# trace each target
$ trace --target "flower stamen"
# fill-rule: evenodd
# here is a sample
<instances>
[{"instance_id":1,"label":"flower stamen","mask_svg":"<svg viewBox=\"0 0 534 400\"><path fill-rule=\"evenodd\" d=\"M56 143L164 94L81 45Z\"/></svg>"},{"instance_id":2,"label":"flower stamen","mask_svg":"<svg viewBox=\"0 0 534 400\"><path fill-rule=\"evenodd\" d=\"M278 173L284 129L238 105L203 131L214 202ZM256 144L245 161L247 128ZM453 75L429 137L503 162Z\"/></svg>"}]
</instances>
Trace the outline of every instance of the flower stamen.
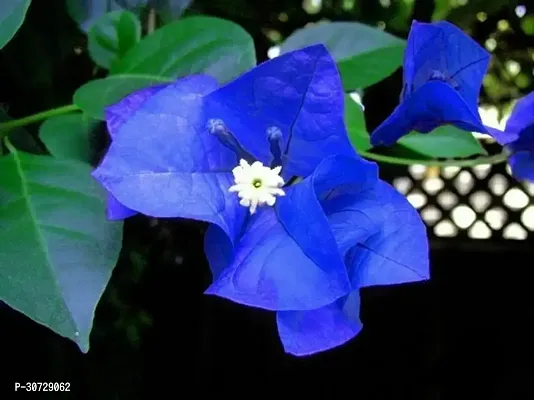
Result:
<instances>
[{"instance_id":1,"label":"flower stamen","mask_svg":"<svg viewBox=\"0 0 534 400\"><path fill-rule=\"evenodd\" d=\"M254 214L259 206L267 205L272 207L276 201L276 196L284 196L285 192L281 188L284 184L284 179L280 177L281 167L269 168L265 166L259 161L249 164L246 160L241 159L239 165L232 170L234 178L235 184L229 188L229 192L237 192L241 205L250 209L250 214Z\"/></svg>"}]
</instances>

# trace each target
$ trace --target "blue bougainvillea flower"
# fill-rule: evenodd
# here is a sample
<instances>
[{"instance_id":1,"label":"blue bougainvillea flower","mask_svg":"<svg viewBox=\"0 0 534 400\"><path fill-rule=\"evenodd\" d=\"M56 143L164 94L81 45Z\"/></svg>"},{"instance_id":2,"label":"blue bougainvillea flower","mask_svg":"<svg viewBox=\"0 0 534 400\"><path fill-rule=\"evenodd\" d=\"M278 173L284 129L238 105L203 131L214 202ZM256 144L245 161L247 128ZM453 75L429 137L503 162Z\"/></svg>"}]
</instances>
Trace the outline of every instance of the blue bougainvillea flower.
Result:
<instances>
[{"instance_id":1,"label":"blue bougainvillea flower","mask_svg":"<svg viewBox=\"0 0 534 400\"><path fill-rule=\"evenodd\" d=\"M360 332L358 289L365 286L402 283L422 280L428 278L428 247L425 227L415 209L393 188L379 179L376 164L360 159L350 144L344 124L344 100L340 78L335 64L322 44L289 53L264 63L220 89L214 79L204 75L188 76L161 88L140 90L114 106L108 116L108 124L114 132L110 148L93 175L107 190L120 207L154 217L188 218L210 223L205 236L205 251L214 279L206 293L251 306L276 311L280 337L287 352L298 355L312 354L340 345Z\"/></svg>"},{"instance_id":2,"label":"blue bougainvillea flower","mask_svg":"<svg viewBox=\"0 0 534 400\"><path fill-rule=\"evenodd\" d=\"M478 110L478 98L483 78L487 70L491 55L457 27L446 21L423 23L413 21L405 49L403 71L403 88L399 104L393 112L371 135L371 143L375 146L381 145L388 146L393 145L398 139L412 131L428 133L440 126L450 124L463 130L488 133L482 122Z\"/></svg>"},{"instance_id":3,"label":"blue bougainvillea flower","mask_svg":"<svg viewBox=\"0 0 534 400\"><path fill-rule=\"evenodd\" d=\"M509 161L513 176L521 180L525 180L534 181L534 92L532 92L517 101L506 124L504 132L492 128L488 128L489 132L497 142L504 146L510 152Z\"/></svg>"}]
</instances>

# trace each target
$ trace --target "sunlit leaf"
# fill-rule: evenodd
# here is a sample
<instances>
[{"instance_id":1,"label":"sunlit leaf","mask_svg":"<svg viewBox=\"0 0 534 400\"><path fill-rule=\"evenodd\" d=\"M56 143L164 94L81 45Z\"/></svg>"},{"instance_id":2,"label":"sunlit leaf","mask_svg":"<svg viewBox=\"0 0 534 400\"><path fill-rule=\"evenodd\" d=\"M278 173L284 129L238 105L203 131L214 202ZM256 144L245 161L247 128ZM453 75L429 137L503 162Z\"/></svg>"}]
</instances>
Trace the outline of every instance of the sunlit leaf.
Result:
<instances>
[{"instance_id":1,"label":"sunlit leaf","mask_svg":"<svg viewBox=\"0 0 534 400\"><path fill-rule=\"evenodd\" d=\"M281 46L281 52L286 53L309 45L321 43L327 47L338 64L343 81L344 88L348 91L367 87L387 77L401 66L405 45L405 41L377 28L355 22L325 22L297 30L287 38Z\"/></svg>"},{"instance_id":2,"label":"sunlit leaf","mask_svg":"<svg viewBox=\"0 0 534 400\"><path fill-rule=\"evenodd\" d=\"M360 151L367 151L372 147L370 143L370 137L367 131L366 126L364 113L362 107L347 94L345 96L345 123L351 142L356 149Z\"/></svg>"},{"instance_id":3,"label":"sunlit leaf","mask_svg":"<svg viewBox=\"0 0 534 400\"><path fill-rule=\"evenodd\" d=\"M434 158L460 158L480 154L488 154L471 132L467 132L451 126L442 126L427 134L421 134L414 132L400 139L398 144L413 151L426 156Z\"/></svg>"}]
</instances>

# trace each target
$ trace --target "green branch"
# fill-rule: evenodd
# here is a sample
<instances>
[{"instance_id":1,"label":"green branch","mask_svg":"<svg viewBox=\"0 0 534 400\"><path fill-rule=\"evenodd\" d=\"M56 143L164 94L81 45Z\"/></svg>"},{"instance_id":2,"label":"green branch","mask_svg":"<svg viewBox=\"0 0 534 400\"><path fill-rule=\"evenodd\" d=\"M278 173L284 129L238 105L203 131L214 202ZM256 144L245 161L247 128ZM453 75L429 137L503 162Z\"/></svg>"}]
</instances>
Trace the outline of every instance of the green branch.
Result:
<instances>
[{"instance_id":1,"label":"green branch","mask_svg":"<svg viewBox=\"0 0 534 400\"><path fill-rule=\"evenodd\" d=\"M358 152L362 157L380 162L401 165L407 165L407 166L416 164L430 166L439 166L443 167L447 166L468 167L484 164L497 164L506 161L509 155L507 151L504 151L496 155L479 157L474 159L454 160L447 160L443 161L437 160L411 159L377 154L363 151Z\"/></svg>"},{"instance_id":2,"label":"green branch","mask_svg":"<svg viewBox=\"0 0 534 400\"><path fill-rule=\"evenodd\" d=\"M4 137L12 130L16 128L20 127L44 120L54 116L65 114L71 112L80 110L78 106L72 104L48 110L35 114L23 118L7 121L0 124L0 138Z\"/></svg>"},{"instance_id":3,"label":"green branch","mask_svg":"<svg viewBox=\"0 0 534 400\"><path fill-rule=\"evenodd\" d=\"M407 166L416 164L430 166L448 166L467 167L485 164L495 164L507 161L509 153L505 150L499 154L491 156L485 156L467 160L448 160L444 161L436 160L412 159L377 154L364 151L359 151L360 155L365 158L380 162ZM48 110L22 118L0 123L0 138L4 137L13 129L27 125L56 116L80 110L78 106L72 104Z\"/></svg>"}]
</instances>

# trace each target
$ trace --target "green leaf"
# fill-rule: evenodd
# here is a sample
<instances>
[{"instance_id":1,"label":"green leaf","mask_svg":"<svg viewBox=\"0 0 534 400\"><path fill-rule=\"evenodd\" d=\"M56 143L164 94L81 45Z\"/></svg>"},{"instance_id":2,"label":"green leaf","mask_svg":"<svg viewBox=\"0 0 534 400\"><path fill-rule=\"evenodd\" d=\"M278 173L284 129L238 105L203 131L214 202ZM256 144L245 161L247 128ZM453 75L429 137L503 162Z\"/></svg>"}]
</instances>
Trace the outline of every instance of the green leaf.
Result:
<instances>
[{"instance_id":1,"label":"green leaf","mask_svg":"<svg viewBox=\"0 0 534 400\"><path fill-rule=\"evenodd\" d=\"M91 27L100 17L104 16L107 12L119 10L122 8L115 0L66 0L66 7L69 14L74 21L78 23L79 27L85 32L88 32Z\"/></svg>"},{"instance_id":2,"label":"green leaf","mask_svg":"<svg viewBox=\"0 0 534 400\"><path fill-rule=\"evenodd\" d=\"M84 353L89 350L89 337L93 322L95 308L110 278L119 256L122 243L122 222L107 220L105 211L107 194L90 175L91 167L84 163L72 160L62 160L47 156L38 156L17 151L10 146L11 154L0 158L0 237L0 299L14 309L63 336L75 341Z\"/></svg>"},{"instance_id":3,"label":"green leaf","mask_svg":"<svg viewBox=\"0 0 534 400\"><path fill-rule=\"evenodd\" d=\"M39 137L53 157L78 160L83 162L90 163L92 152L90 144L90 134L96 125L95 121L88 118L83 113L76 113L52 117L43 122L39 129Z\"/></svg>"},{"instance_id":4,"label":"green leaf","mask_svg":"<svg viewBox=\"0 0 534 400\"><path fill-rule=\"evenodd\" d=\"M14 147L21 150L31 153L38 154L43 153L43 151L37 140L25 129L21 127L17 127L9 132L7 136ZM3 122L11 121L12 119L7 113L4 109L0 108L0 123ZM1 150L2 146L0 142L0 155L2 154Z\"/></svg>"},{"instance_id":5,"label":"green leaf","mask_svg":"<svg viewBox=\"0 0 534 400\"><path fill-rule=\"evenodd\" d=\"M250 35L242 28L233 22L213 17L201 16L195 16L182 19L165 26L157 30L144 38L113 66L110 71L111 74L146 74L170 78L175 78L197 73L204 73L210 75L224 83L240 75L256 65L254 42Z\"/></svg>"},{"instance_id":6,"label":"green leaf","mask_svg":"<svg viewBox=\"0 0 534 400\"><path fill-rule=\"evenodd\" d=\"M170 79L155 76L145 75L118 75L111 76L101 79L90 81L78 88L74 95L73 102L90 117L101 120L105 120L105 116L104 111L105 107L113 104L117 102L127 95L137 90L154 85L171 82Z\"/></svg>"},{"instance_id":7,"label":"green leaf","mask_svg":"<svg viewBox=\"0 0 534 400\"><path fill-rule=\"evenodd\" d=\"M169 23L171 20L179 18L190 5L193 0L67 0L67 9L70 15L78 24L83 31L88 32L97 19L101 17L109 11L127 10L132 12L139 17L143 15L148 8L154 9L161 19L164 24Z\"/></svg>"},{"instance_id":8,"label":"green leaf","mask_svg":"<svg viewBox=\"0 0 534 400\"><path fill-rule=\"evenodd\" d=\"M414 132L400 139L397 143L402 146L425 156L433 158L458 158L467 157L478 154L488 155L487 153L472 133L448 125L442 126L427 134L421 134Z\"/></svg>"},{"instance_id":9,"label":"green leaf","mask_svg":"<svg viewBox=\"0 0 534 400\"><path fill-rule=\"evenodd\" d=\"M0 50L10 41L21 26L24 20L31 1L32 0L5 0L0 3Z\"/></svg>"},{"instance_id":10,"label":"green leaf","mask_svg":"<svg viewBox=\"0 0 534 400\"><path fill-rule=\"evenodd\" d=\"M281 46L281 54L311 45L321 43L325 45L337 62L345 90L349 91L370 86L389 76L402 65L405 41L377 28L355 22L323 22L312 26L299 29L289 36Z\"/></svg>"},{"instance_id":11,"label":"green leaf","mask_svg":"<svg viewBox=\"0 0 534 400\"><path fill-rule=\"evenodd\" d=\"M363 110L360 104L353 100L349 94L345 94L345 123L351 143L358 151L368 151L372 146L370 142L370 137L366 128L365 118Z\"/></svg>"},{"instance_id":12,"label":"green leaf","mask_svg":"<svg viewBox=\"0 0 534 400\"><path fill-rule=\"evenodd\" d=\"M88 38L88 50L91 57L96 64L103 68L108 69L131 48L137 44L141 37L141 23L136 15L128 11L115 11L106 14L94 23L89 31Z\"/></svg>"}]
</instances>

